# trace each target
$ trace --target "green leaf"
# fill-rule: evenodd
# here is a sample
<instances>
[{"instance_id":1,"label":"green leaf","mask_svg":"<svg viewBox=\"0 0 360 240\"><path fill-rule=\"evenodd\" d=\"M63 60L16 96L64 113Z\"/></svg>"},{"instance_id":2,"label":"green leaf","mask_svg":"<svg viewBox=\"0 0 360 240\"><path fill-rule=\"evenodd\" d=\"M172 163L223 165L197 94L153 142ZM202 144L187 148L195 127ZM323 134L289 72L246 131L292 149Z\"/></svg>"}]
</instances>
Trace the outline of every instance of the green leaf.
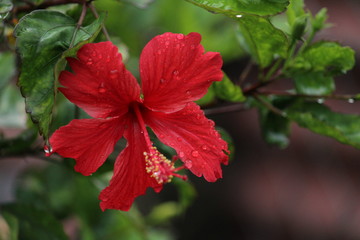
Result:
<instances>
[{"instance_id":1,"label":"green leaf","mask_svg":"<svg viewBox=\"0 0 360 240\"><path fill-rule=\"evenodd\" d=\"M67 240L68 238L64 232L62 224L48 211L42 210L31 205L18 203L3 205L2 208L3 210L17 217L19 222L19 239L29 239L46 240L50 239L55 240Z\"/></svg>"},{"instance_id":2,"label":"green leaf","mask_svg":"<svg viewBox=\"0 0 360 240\"><path fill-rule=\"evenodd\" d=\"M295 74L294 73L293 77L297 93L311 95L327 95L332 93L335 89L335 84L332 76L326 76L324 73L320 72L306 72L300 73L302 72Z\"/></svg>"},{"instance_id":3,"label":"green leaf","mask_svg":"<svg viewBox=\"0 0 360 240\"><path fill-rule=\"evenodd\" d=\"M15 55L9 52L2 52L4 53L0 53L0 91L6 86L15 72Z\"/></svg>"},{"instance_id":4,"label":"green leaf","mask_svg":"<svg viewBox=\"0 0 360 240\"><path fill-rule=\"evenodd\" d=\"M287 54L288 46L288 40L284 32L274 27L268 19L256 16L245 15L238 19L239 24L240 28L240 39L245 48L261 67L265 67L269 66L277 55L285 58Z\"/></svg>"},{"instance_id":5,"label":"green leaf","mask_svg":"<svg viewBox=\"0 0 360 240\"><path fill-rule=\"evenodd\" d=\"M267 109L266 109L261 110L260 108L260 124L263 137L266 142L271 145L275 145L281 148L285 148L289 145L290 125L290 121L286 118L273 113Z\"/></svg>"},{"instance_id":6,"label":"green leaf","mask_svg":"<svg viewBox=\"0 0 360 240\"><path fill-rule=\"evenodd\" d=\"M310 46L295 59L294 63L295 67L299 70L312 71L322 71L332 76L335 76L344 73L354 67L355 61L355 54L354 50L349 47L343 47L338 43L334 42L320 41Z\"/></svg>"},{"instance_id":7,"label":"green leaf","mask_svg":"<svg viewBox=\"0 0 360 240\"><path fill-rule=\"evenodd\" d=\"M11 240L16 240L20 239L18 237L19 227L19 223L17 218L11 214L7 212L3 212L2 215L2 216L6 221L9 228L9 237L4 239ZM2 240L1 237L0 239Z\"/></svg>"},{"instance_id":8,"label":"green leaf","mask_svg":"<svg viewBox=\"0 0 360 240\"><path fill-rule=\"evenodd\" d=\"M286 13L288 20L289 25L292 26L295 22L296 18L300 17L305 14L304 7L304 0L291 0L286 12Z\"/></svg>"},{"instance_id":9,"label":"green leaf","mask_svg":"<svg viewBox=\"0 0 360 240\"><path fill-rule=\"evenodd\" d=\"M271 145L275 145L281 148L287 147L289 143L290 127L290 120L284 117L274 113L267 108L257 102L255 106L259 109L259 115L261 128L263 137L266 142ZM277 108L282 109L286 107L292 100L287 97L263 97L262 99Z\"/></svg>"},{"instance_id":10,"label":"green leaf","mask_svg":"<svg viewBox=\"0 0 360 240\"><path fill-rule=\"evenodd\" d=\"M249 14L262 16L273 15L277 14L284 11L289 3L289 0L258 0L254 1L244 0L187 0L187 1L205 9L209 11L217 13L221 13L232 17L236 17L236 15Z\"/></svg>"},{"instance_id":11,"label":"green leaf","mask_svg":"<svg viewBox=\"0 0 360 240\"><path fill-rule=\"evenodd\" d=\"M332 77L344 73L352 68L355 63L354 51L348 47L344 47L335 42L318 42L310 46L293 60L285 71L288 76L294 78L295 87L298 93L302 94L317 95L322 95L331 94L335 89L335 85Z\"/></svg>"},{"instance_id":12,"label":"green leaf","mask_svg":"<svg viewBox=\"0 0 360 240\"><path fill-rule=\"evenodd\" d=\"M333 112L326 106L313 102L298 101L293 105L285 110L287 117L291 120L296 122L300 126L308 129L316 133L330 137L335 139L342 143L347 144L360 149L360 115L345 114Z\"/></svg>"},{"instance_id":13,"label":"green leaf","mask_svg":"<svg viewBox=\"0 0 360 240\"><path fill-rule=\"evenodd\" d=\"M314 32L317 32L327 27L326 20L328 19L327 10L326 8L322 8L315 16L315 17L311 19L311 22L313 29Z\"/></svg>"},{"instance_id":14,"label":"green leaf","mask_svg":"<svg viewBox=\"0 0 360 240\"><path fill-rule=\"evenodd\" d=\"M19 84L22 93L26 100L26 110L31 116L33 122L39 124L39 131L46 139L48 136L51 116L56 90L54 68L57 62L65 51L69 48L72 37L75 30L76 22L71 18L59 12L43 10L38 10L24 16L14 30L14 34L17 39L17 47L22 61L21 66L21 73L19 79ZM90 25L86 27L81 27L77 33L74 43L75 45L81 42L92 38L99 32L104 18L99 18Z\"/></svg>"},{"instance_id":15,"label":"green leaf","mask_svg":"<svg viewBox=\"0 0 360 240\"><path fill-rule=\"evenodd\" d=\"M6 18L11 10L12 10L13 6L12 1L8 0L4 0L0 1L0 20L2 20Z\"/></svg>"},{"instance_id":16,"label":"green leaf","mask_svg":"<svg viewBox=\"0 0 360 240\"><path fill-rule=\"evenodd\" d=\"M242 92L241 88L233 83L224 72L224 76L222 80L223 81L215 82L212 84L216 96L221 99L224 100L232 102L242 102L246 99Z\"/></svg>"}]
</instances>

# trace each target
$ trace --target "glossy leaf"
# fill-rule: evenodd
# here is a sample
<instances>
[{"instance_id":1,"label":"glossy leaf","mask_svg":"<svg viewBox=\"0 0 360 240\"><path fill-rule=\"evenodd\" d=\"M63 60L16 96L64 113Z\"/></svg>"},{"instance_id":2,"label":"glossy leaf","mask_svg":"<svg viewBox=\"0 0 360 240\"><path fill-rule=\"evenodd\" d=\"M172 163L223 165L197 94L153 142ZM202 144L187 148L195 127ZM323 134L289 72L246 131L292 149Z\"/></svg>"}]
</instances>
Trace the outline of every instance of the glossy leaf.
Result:
<instances>
[{"instance_id":1,"label":"glossy leaf","mask_svg":"<svg viewBox=\"0 0 360 240\"><path fill-rule=\"evenodd\" d=\"M39 131L47 138L56 89L54 71L55 65L64 51L68 50L75 28L76 22L71 18L59 12L42 10L32 12L21 19L14 31L14 34L17 39L17 47L22 61L21 66L21 73L19 79L19 84L22 93L26 100L26 111L31 114L31 117L34 122L39 124ZM90 25L86 27L81 27L77 33L74 41L74 45L91 38L99 32L102 24L103 18L99 18Z\"/></svg>"},{"instance_id":2,"label":"glossy leaf","mask_svg":"<svg viewBox=\"0 0 360 240\"><path fill-rule=\"evenodd\" d=\"M298 73L293 75L294 82L297 93L311 95L327 95L332 93L335 89L335 84L333 78L334 77L328 76L327 75L321 72L300 72Z\"/></svg>"},{"instance_id":3,"label":"glossy leaf","mask_svg":"<svg viewBox=\"0 0 360 240\"><path fill-rule=\"evenodd\" d=\"M68 238L64 232L62 224L58 221L55 218L49 211L42 210L34 207L28 204L14 203L2 206L2 210L16 216L19 221L19 239L36 239L43 240L41 239L63 240L67 240Z\"/></svg>"},{"instance_id":4,"label":"glossy leaf","mask_svg":"<svg viewBox=\"0 0 360 240\"><path fill-rule=\"evenodd\" d=\"M228 77L225 73L222 81L213 83L213 88L216 96L221 99L224 100L232 102L242 102L246 99L242 92L241 88L233 83Z\"/></svg>"},{"instance_id":5,"label":"glossy leaf","mask_svg":"<svg viewBox=\"0 0 360 240\"><path fill-rule=\"evenodd\" d=\"M335 42L317 42L309 47L295 58L286 71L288 76L294 78L295 82L295 86L298 93L316 95L329 94L334 91L335 87L332 77L344 73L352 68L355 62L354 52L351 48L342 46Z\"/></svg>"},{"instance_id":6,"label":"glossy leaf","mask_svg":"<svg viewBox=\"0 0 360 240\"><path fill-rule=\"evenodd\" d=\"M266 67L270 65L276 56L280 56L285 58L287 53L288 47L288 40L285 34L280 30L274 27L268 19L256 16L245 15L238 19L239 24L240 28L240 40L245 49L247 49L251 55L261 67Z\"/></svg>"},{"instance_id":7,"label":"glossy leaf","mask_svg":"<svg viewBox=\"0 0 360 240\"><path fill-rule=\"evenodd\" d=\"M261 128L264 139L268 144L279 146L280 148L284 148L288 146L289 142L290 128L290 122L287 118L277 115L272 112L268 111L265 111L261 116Z\"/></svg>"},{"instance_id":8,"label":"glossy leaf","mask_svg":"<svg viewBox=\"0 0 360 240\"><path fill-rule=\"evenodd\" d=\"M236 15L246 14L250 14L262 16L273 15L283 12L289 3L289 0L259 0L255 1L243 0L187 0L187 1L205 9L212 12L225 14L232 17L236 17Z\"/></svg>"},{"instance_id":9,"label":"glossy leaf","mask_svg":"<svg viewBox=\"0 0 360 240\"><path fill-rule=\"evenodd\" d=\"M328 107L318 103L312 102L299 101L284 111L289 119L295 122L300 126L308 129L318 134L324 135L335 139L342 143L347 144L360 149L360 115L346 114L339 113L331 111Z\"/></svg>"},{"instance_id":10,"label":"glossy leaf","mask_svg":"<svg viewBox=\"0 0 360 240\"><path fill-rule=\"evenodd\" d=\"M309 47L295 59L295 63L294 64L297 69L305 70L318 71L322 71L327 73L333 76L341 74L353 68L355 61L355 55L354 50L348 47L344 47L339 44L340 43L332 42L321 41L314 44Z\"/></svg>"},{"instance_id":11,"label":"glossy leaf","mask_svg":"<svg viewBox=\"0 0 360 240\"><path fill-rule=\"evenodd\" d=\"M291 0L286 12L286 13L288 20L289 25L292 26L297 18L300 17L305 14L304 7L304 0Z\"/></svg>"}]
</instances>

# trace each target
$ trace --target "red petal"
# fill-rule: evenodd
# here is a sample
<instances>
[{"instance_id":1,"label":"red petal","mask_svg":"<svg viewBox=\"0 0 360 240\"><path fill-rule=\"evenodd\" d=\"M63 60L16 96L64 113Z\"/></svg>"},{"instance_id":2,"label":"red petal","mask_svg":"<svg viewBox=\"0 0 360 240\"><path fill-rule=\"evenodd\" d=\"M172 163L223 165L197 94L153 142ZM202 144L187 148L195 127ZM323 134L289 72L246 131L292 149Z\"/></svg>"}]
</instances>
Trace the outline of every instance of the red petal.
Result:
<instances>
[{"instance_id":1,"label":"red petal","mask_svg":"<svg viewBox=\"0 0 360 240\"><path fill-rule=\"evenodd\" d=\"M149 110L145 112L145 118L146 124L150 126L161 141L166 144L172 147L176 150L179 157L184 162L186 167L199 177L203 175L207 181L212 182L222 177L221 163L227 164L228 157L224 152L228 152L227 143L222 139L214 127L214 122L206 118L202 110L200 110L199 106L192 102L187 104L185 108L177 112L168 114L160 112L153 112Z\"/></svg>"},{"instance_id":2,"label":"red petal","mask_svg":"<svg viewBox=\"0 0 360 240\"><path fill-rule=\"evenodd\" d=\"M142 82L142 88L144 96L144 104L149 108L156 111L173 112L180 110L189 102L199 99L206 93L208 88L213 81L220 81L223 75L221 70L222 64L222 60L219 53L211 52L204 53L204 49L200 44L201 36L197 33L191 33L186 36L182 34L165 33L154 38L145 46L140 58L140 70Z\"/></svg>"},{"instance_id":3,"label":"red petal","mask_svg":"<svg viewBox=\"0 0 360 240\"><path fill-rule=\"evenodd\" d=\"M124 126L118 118L112 119L89 119L73 120L67 125L60 128L51 136L50 141L52 152L56 152L64 157L73 158L76 160L75 170L85 175L90 175L98 169L112 152L115 144L122 137L124 130Z\"/></svg>"},{"instance_id":4,"label":"red petal","mask_svg":"<svg viewBox=\"0 0 360 240\"><path fill-rule=\"evenodd\" d=\"M90 116L98 118L103 118L115 116L119 116L127 112L128 104L133 101L139 99L140 93L140 89L138 83L131 73L127 71L122 61L121 55L118 51L117 47L110 42L103 42L99 43L93 43L84 45L77 53L78 59L72 58L67 59L74 74L67 71L63 71L59 78L60 83L67 88L59 88L60 91L72 102L86 111Z\"/></svg>"},{"instance_id":5,"label":"red petal","mask_svg":"<svg viewBox=\"0 0 360 240\"><path fill-rule=\"evenodd\" d=\"M135 121L125 132L124 136L127 140L127 146L117 158L114 169L114 174L110 182L110 185L102 191L99 198L103 202L99 203L103 211L106 209L117 209L125 211L129 210L135 198L140 195L143 195L148 187L153 187L155 191L159 192L163 186L157 183L146 171L144 152L147 151L143 134L141 132L140 128Z\"/></svg>"}]
</instances>

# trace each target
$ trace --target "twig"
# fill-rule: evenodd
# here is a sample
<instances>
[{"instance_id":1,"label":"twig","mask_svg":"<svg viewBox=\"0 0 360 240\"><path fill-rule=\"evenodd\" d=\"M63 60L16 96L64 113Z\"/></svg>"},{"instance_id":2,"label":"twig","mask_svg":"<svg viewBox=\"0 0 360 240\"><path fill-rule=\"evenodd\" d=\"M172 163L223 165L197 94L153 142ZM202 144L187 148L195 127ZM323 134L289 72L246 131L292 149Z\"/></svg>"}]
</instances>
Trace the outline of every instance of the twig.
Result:
<instances>
[{"instance_id":1,"label":"twig","mask_svg":"<svg viewBox=\"0 0 360 240\"><path fill-rule=\"evenodd\" d=\"M91 2L89 5L89 7L93 14L96 18L99 18L99 14L98 14L96 9ZM107 30L103 24L102 29L102 31L105 36L105 38L108 40L106 41L111 41L110 37L107 31Z\"/></svg>"},{"instance_id":2,"label":"twig","mask_svg":"<svg viewBox=\"0 0 360 240\"><path fill-rule=\"evenodd\" d=\"M81 14L78 21L76 25L76 27L73 33L72 38L70 43L69 48L72 48L74 44L78 30L80 29L85 18L87 10L87 5L84 1Z\"/></svg>"},{"instance_id":3,"label":"twig","mask_svg":"<svg viewBox=\"0 0 360 240\"><path fill-rule=\"evenodd\" d=\"M205 109L204 111L206 116L215 115L224 113L235 112L240 111L247 110L247 109L244 105L240 103L236 103L236 104L227 105L214 108Z\"/></svg>"},{"instance_id":4,"label":"twig","mask_svg":"<svg viewBox=\"0 0 360 240\"><path fill-rule=\"evenodd\" d=\"M276 114L284 117L286 116L286 113L277 108L268 102L267 102L260 97L259 97L257 93L254 93L253 96L255 99L271 111Z\"/></svg>"},{"instance_id":5,"label":"twig","mask_svg":"<svg viewBox=\"0 0 360 240\"><path fill-rule=\"evenodd\" d=\"M353 101L358 97L357 95L345 94L344 95L340 94L322 95L312 95L302 94L287 92L273 90L270 90L266 91L257 91L257 94L262 95L269 95L288 96L297 97L310 98L314 98L319 99L317 98L333 99L342 100Z\"/></svg>"},{"instance_id":6,"label":"twig","mask_svg":"<svg viewBox=\"0 0 360 240\"><path fill-rule=\"evenodd\" d=\"M239 78L239 80L238 85L242 85L246 79L249 74L251 69L253 66L253 61L250 59L242 72Z\"/></svg>"}]
</instances>

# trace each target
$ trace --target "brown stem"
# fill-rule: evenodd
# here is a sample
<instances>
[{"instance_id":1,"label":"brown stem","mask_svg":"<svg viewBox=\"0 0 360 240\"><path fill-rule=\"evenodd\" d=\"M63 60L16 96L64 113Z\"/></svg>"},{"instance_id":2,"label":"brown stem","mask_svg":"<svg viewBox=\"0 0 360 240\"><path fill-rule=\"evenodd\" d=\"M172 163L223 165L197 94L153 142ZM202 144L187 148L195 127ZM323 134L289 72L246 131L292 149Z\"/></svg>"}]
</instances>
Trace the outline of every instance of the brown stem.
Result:
<instances>
[{"instance_id":1,"label":"brown stem","mask_svg":"<svg viewBox=\"0 0 360 240\"><path fill-rule=\"evenodd\" d=\"M288 96L296 97L311 98L320 98L331 99L344 100L348 100L357 98L357 95L345 94L344 95L340 94L322 95L312 95L302 94L287 92L280 91L274 90L269 90L267 91L257 91L257 94L262 95L269 95Z\"/></svg>"},{"instance_id":2,"label":"brown stem","mask_svg":"<svg viewBox=\"0 0 360 240\"><path fill-rule=\"evenodd\" d=\"M235 112L240 111L247 110L247 109L244 105L240 103L236 103L236 104L227 105L214 108L205 109L204 111L206 116L215 115L224 113Z\"/></svg>"},{"instance_id":3,"label":"brown stem","mask_svg":"<svg viewBox=\"0 0 360 240\"><path fill-rule=\"evenodd\" d=\"M76 28L75 29L70 43L69 48L72 48L74 44L76 37L78 31L81 27L85 18L87 10L87 4L85 3L83 3L82 11L78 21L76 25Z\"/></svg>"},{"instance_id":4,"label":"brown stem","mask_svg":"<svg viewBox=\"0 0 360 240\"><path fill-rule=\"evenodd\" d=\"M268 102L267 102L260 97L259 98L258 94L254 93L253 96L255 99L271 111L276 114L284 117L287 115L285 113Z\"/></svg>"},{"instance_id":5,"label":"brown stem","mask_svg":"<svg viewBox=\"0 0 360 240\"><path fill-rule=\"evenodd\" d=\"M242 72L239 78L239 80L238 85L242 85L245 81L251 70L253 65L253 61L250 59L249 61Z\"/></svg>"},{"instance_id":6,"label":"brown stem","mask_svg":"<svg viewBox=\"0 0 360 240\"><path fill-rule=\"evenodd\" d=\"M96 9L90 2L89 7L93 14L96 18L99 18L99 14L98 14ZM111 41L110 37L107 31L107 30L103 24L102 29L102 31L105 36L105 38L108 40L106 41Z\"/></svg>"}]
</instances>

